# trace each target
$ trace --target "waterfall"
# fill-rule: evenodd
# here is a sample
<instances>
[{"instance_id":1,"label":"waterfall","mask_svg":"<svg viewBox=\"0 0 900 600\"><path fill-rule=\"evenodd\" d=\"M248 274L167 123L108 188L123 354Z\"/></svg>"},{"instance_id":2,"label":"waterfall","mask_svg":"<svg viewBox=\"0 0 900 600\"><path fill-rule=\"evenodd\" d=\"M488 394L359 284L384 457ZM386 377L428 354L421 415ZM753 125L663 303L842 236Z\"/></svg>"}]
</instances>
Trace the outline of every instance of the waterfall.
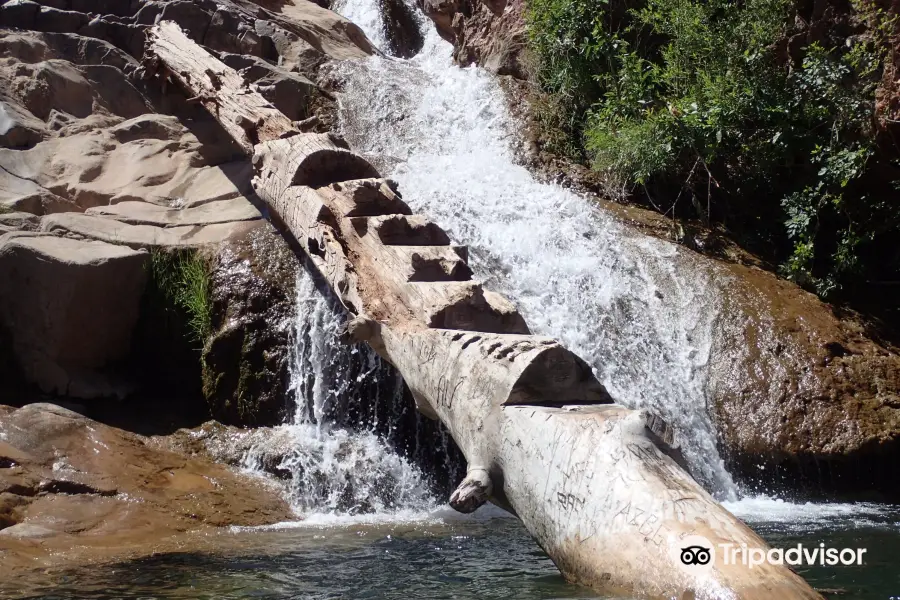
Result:
<instances>
[{"instance_id":1,"label":"waterfall","mask_svg":"<svg viewBox=\"0 0 900 600\"><path fill-rule=\"evenodd\" d=\"M674 426L694 477L721 498L734 498L737 490L718 453L714 428L708 415L706 385L714 325L720 306L719 271L676 245L628 230L587 199L554 185L541 183L516 162L517 126L508 111L502 90L494 77L477 68L459 68L451 62L451 46L438 37L433 27L427 27L424 51L409 61L379 56L331 65L329 74L340 84L339 115L343 134L354 148L371 157L386 175L398 181L406 203L443 226L457 243L468 244L475 276L516 302L534 332L556 337L592 365L599 379L616 399L627 406L652 410ZM356 20L373 40L383 40L377 0L345 0L336 10Z\"/></svg>"},{"instance_id":2,"label":"waterfall","mask_svg":"<svg viewBox=\"0 0 900 600\"><path fill-rule=\"evenodd\" d=\"M292 422L255 436L244 458L244 466L251 471L277 473L286 483L289 501L300 516L313 523L357 517L421 518L439 506L433 491L438 487L416 463L428 458L418 435L441 439L431 431L420 432L421 421L404 395L402 380L365 345L344 345L339 338L345 322L343 312L316 288L313 278L302 269L297 278L296 319L290 374L292 395L297 401ZM400 443L389 442L405 431L404 440L412 439L414 446L404 453ZM459 477L452 464L442 465L450 482ZM446 447L435 447L434 454L448 455Z\"/></svg>"}]
</instances>

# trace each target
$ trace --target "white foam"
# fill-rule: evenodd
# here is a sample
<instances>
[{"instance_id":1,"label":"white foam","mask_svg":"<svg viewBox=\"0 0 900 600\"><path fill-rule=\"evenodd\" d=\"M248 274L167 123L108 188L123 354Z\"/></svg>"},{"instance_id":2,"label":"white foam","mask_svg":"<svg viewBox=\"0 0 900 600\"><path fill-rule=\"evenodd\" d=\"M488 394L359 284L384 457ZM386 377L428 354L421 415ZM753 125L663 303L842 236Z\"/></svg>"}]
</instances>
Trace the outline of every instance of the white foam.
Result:
<instances>
[{"instance_id":1,"label":"white foam","mask_svg":"<svg viewBox=\"0 0 900 600\"><path fill-rule=\"evenodd\" d=\"M371 394L388 394L385 400L394 404L403 400L396 386L372 386L362 398L355 387L360 380L378 381L386 368L369 349L346 346L339 341L343 317L317 290L310 275L303 269L297 279L295 338L291 366L291 389L297 402L293 422L267 430L238 434L222 442L238 447L242 437L250 436L249 449L244 451L243 466L248 471L263 474L274 471L281 475L293 510L302 519L298 526L322 526L426 519L437 503L421 470L407 458L388 445L374 430L377 422L361 423L352 428L339 421L351 404L374 403L380 399Z\"/></svg>"},{"instance_id":2,"label":"white foam","mask_svg":"<svg viewBox=\"0 0 900 600\"><path fill-rule=\"evenodd\" d=\"M795 529L814 528L820 527L841 528L882 525L889 525L892 517L900 511L889 506L869 503L795 503L772 497L762 496L753 496L734 501L723 502L725 508L743 520L751 524L777 524L788 525Z\"/></svg>"},{"instance_id":3,"label":"white foam","mask_svg":"<svg viewBox=\"0 0 900 600\"><path fill-rule=\"evenodd\" d=\"M314 512L299 520L282 522L263 526L249 527L234 526L230 529L234 531L257 530L274 530L347 528L359 526L400 525L429 526L438 526L461 522L485 522L497 519L516 519L512 515L491 504L486 504L471 514L462 514L446 506L434 508L430 510L403 509L356 515L334 512Z\"/></svg>"}]
</instances>

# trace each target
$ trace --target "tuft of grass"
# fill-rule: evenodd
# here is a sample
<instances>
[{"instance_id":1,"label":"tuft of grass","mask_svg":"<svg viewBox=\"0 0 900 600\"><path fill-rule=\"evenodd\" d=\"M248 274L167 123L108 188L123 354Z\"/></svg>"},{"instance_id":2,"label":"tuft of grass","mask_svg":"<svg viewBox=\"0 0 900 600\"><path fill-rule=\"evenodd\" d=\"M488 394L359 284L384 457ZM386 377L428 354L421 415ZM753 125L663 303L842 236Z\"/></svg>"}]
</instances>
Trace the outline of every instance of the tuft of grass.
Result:
<instances>
[{"instance_id":1,"label":"tuft of grass","mask_svg":"<svg viewBox=\"0 0 900 600\"><path fill-rule=\"evenodd\" d=\"M211 335L212 327L211 266L209 260L196 251L174 251L154 250L151 254L151 273L154 283L169 305L184 312L192 343L202 346Z\"/></svg>"}]
</instances>

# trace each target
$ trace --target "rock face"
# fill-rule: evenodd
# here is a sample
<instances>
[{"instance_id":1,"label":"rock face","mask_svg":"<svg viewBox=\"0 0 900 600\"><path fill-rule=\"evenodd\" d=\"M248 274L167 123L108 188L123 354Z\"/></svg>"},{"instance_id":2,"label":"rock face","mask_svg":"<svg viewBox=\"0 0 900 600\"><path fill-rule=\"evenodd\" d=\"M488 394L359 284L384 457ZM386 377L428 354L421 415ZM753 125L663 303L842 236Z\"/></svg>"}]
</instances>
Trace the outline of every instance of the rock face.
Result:
<instances>
[{"instance_id":1,"label":"rock face","mask_svg":"<svg viewBox=\"0 0 900 600\"><path fill-rule=\"evenodd\" d=\"M725 288L726 300L711 361L710 397L714 399L713 414L728 462L741 478L767 489L816 497L870 497L895 500L900 497L900 484L894 476L900 444L900 356L893 347L875 342L863 329L848 319L841 320L818 298L767 272L737 265L725 266L731 277Z\"/></svg>"},{"instance_id":2,"label":"rock face","mask_svg":"<svg viewBox=\"0 0 900 600\"><path fill-rule=\"evenodd\" d=\"M289 388L289 351L295 314L295 287L299 261L271 225L261 223L246 235L230 240L219 248L212 275L214 331L203 350L202 360L204 393L213 418L227 424L258 425L273 425L283 423L294 404Z\"/></svg>"},{"instance_id":3,"label":"rock face","mask_svg":"<svg viewBox=\"0 0 900 600\"><path fill-rule=\"evenodd\" d=\"M112 547L118 552L132 545L145 548L180 531L234 525L262 525L290 519L293 513L277 493L264 482L202 459L174 452L148 439L100 424L61 407L47 404L32 404L17 410L0 405L0 552L5 566L14 566L27 556L31 567L41 564L34 559L49 559L58 549Z\"/></svg>"},{"instance_id":4,"label":"rock face","mask_svg":"<svg viewBox=\"0 0 900 600\"><path fill-rule=\"evenodd\" d=\"M147 253L97 241L80 241L35 233L9 234L0 237L0 320L20 369L28 380L37 384L44 392L80 398L125 394L128 390L107 388L108 383L95 376L98 369L125 358L130 349L131 334L138 317L138 310L146 279Z\"/></svg>"},{"instance_id":5,"label":"rock face","mask_svg":"<svg viewBox=\"0 0 900 600\"><path fill-rule=\"evenodd\" d=\"M525 60L526 36L525 16L526 4L523 0L424 0L423 11L434 23L440 35L454 45L454 57L461 66L476 64L498 75L509 75L518 79L528 79L529 74Z\"/></svg>"},{"instance_id":6,"label":"rock face","mask_svg":"<svg viewBox=\"0 0 900 600\"><path fill-rule=\"evenodd\" d=\"M119 372L100 373L127 358L145 274L146 250L200 249L219 258L213 285L221 327L206 354L211 373L243 373L234 382L220 378L210 392L216 414L230 422L241 422L234 405L254 405L271 420L283 413L287 336L281 328L265 334L264 320L281 322L285 306L293 301L289 285L276 294L263 274L280 267L287 248L280 237L269 235L270 250L255 255L247 278L236 280L233 245L258 235L262 216L249 200L252 168L243 152L200 105L188 101L177 88L162 89L143 80L142 58L147 28L158 18L177 19L195 39L217 53L279 110L297 121L318 115L325 124L332 98L315 83L318 66L327 59L360 58L376 52L359 28L336 14L304 0L256 4L242 0L102 2L18 0L0 3L0 244L4 274L16 265L16 280L6 278L0 286L0 334L14 340L13 357L20 375L46 392L80 397L121 396L131 389ZM44 265L47 249L57 249L54 259ZM238 288L248 294L245 303L237 299ZM102 252L121 253L114 260ZM20 231L38 232L25 239Z\"/></svg>"}]
</instances>

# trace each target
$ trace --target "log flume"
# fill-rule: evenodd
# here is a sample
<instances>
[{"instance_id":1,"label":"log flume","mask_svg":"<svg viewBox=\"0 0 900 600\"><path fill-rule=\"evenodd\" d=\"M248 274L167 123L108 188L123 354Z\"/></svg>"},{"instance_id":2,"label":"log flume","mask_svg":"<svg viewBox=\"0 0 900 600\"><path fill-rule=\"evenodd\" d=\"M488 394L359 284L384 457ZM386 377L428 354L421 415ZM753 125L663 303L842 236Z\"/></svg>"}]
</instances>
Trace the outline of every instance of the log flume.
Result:
<instances>
[{"instance_id":1,"label":"log flume","mask_svg":"<svg viewBox=\"0 0 900 600\"><path fill-rule=\"evenodd\" d=\"M455 509L469 513L488 500L518 516L567 579L602 591L645 598L712 599L807 599L821 597L784 565L749 565L746 557L768 549L763 540L721 506L673 459L664 426L647 414L614 404L587 364L553 339L531 335L524 320L510 301L473 281L465 247L454 246L439 225L413 213L390 182L335 134L306 134L242 80L241 76L195 43L172 21L155 25L149 37L144 62L147 74L178 83L186 94L202 104L252 159L255 172L253 187L277 224L290 233L349 313L348 336L366 343L401 372L421 412L444 423L468 461L467 476L449 499ZM710 547L711 555L697 554L697 545Z\"/></svg>"}]
</instances>

